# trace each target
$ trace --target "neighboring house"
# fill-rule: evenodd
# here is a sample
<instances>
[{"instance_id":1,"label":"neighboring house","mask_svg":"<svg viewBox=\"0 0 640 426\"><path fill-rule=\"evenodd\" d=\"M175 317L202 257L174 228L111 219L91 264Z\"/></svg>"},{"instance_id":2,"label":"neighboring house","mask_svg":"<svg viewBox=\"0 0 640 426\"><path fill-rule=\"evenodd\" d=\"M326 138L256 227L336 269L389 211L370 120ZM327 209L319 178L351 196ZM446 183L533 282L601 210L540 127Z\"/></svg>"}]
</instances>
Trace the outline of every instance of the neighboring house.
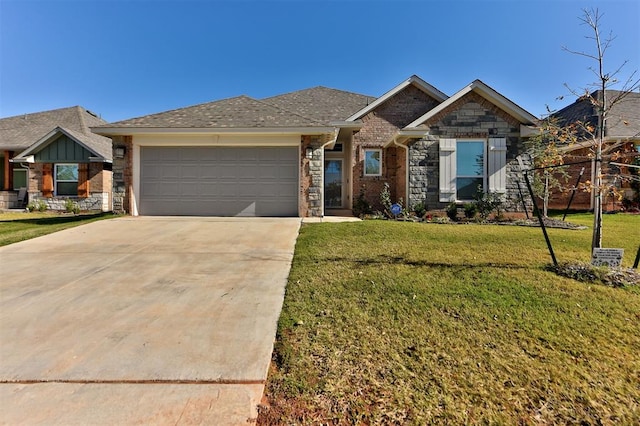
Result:
<instances>
[{"instance_id":1,"label":"neighboring house","mask_svg":"<svg viewBox=\"0 0 640 426\"><path fill-rule=\"evenodd\" d=\"M322 87L317 87L259 100L242 96L93 127L93 132L113 138L114 144L114 210L139 215L305 216L321 216L352 209L355 200L362 196L375 207L379 207L381 192L387 182L393 199L403 198L406 206L424 202L428 209L442 209L452 202L464 202L473 199L477 189L503 194L511 211L519 209L517 155L523 152L523 138L529 134L536 118L477 79L450 98L415 75L378 98Z\"/></svg>"},{"instance_id":2,"label":"neighboring house","mask_svg":"<svg viewBox=\"0 0 640 426\"><path fill-rule=\"evenodd\" d=\"M81 210L93 210L110 211L112 207L111 193L112 187L112 145L110 139L91 132L90 127L107 123L88 110L78 106L65 108L0 119L0 176L2 176L0 197L1 201L0 208L24 208L27 202L40 201L46 203L48 208L56 210L63 210L67 200L72 199ZM26 192L27 196L23 203L21 195Z\"/></svg>"},{"instance_id":3,"label":"neighboring house","mask_svg":"<svg viewBox=\"0 0 640 426\"><path fill-rule=\"evenodd\" d=\"M618 210L624 205L616 193L628 200L638 200L637 187L640 176L635 169L622 165L637 162L640 155L640 92L631 92L610 108L605 127L605 138L603 144L603 159L602 168L603 184L606 188L603 194L603 210L608 211ZM569 165L567 169L568 178L565 186L567 191L553 194L549 204L549 208L565 209L574 191L571 208L577 210L591 210L594 205L593 195L586 182L594 182L595 143L591 137L585 135L583 141L561 148L564 163ZM582 97L554 114L563 126L580 122L596 128L598 120L597 111L590 99L598 99L601 91L595 91L588 97ZM611 90L606 90L607 99L613 99L619 96L622 92ZM583 166L584 170L580 182L578 179Z\"/></svg>"}]
</instances>

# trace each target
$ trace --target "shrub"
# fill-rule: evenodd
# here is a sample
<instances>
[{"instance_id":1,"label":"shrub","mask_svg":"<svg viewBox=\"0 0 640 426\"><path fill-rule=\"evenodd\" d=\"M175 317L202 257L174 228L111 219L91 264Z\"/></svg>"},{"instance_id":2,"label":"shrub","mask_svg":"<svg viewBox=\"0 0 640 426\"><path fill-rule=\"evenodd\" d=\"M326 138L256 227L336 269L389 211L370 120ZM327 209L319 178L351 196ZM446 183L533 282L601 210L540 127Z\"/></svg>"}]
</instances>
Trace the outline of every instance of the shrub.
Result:
<instances>
[{"instance_id":1,"label":"shrub","mask_svg":"<svg viewBox=\"0 0 640 426\"><path fill-rule=\"evenodd\" d=\"M471 219L475 217L478 212L478 208L477 203L465 203L463 206L465 218Z\"/></svg>"},{"instance_id":2,"label":"shrub","mask_svg":"<svg viewBox=\"0 0 640 426\"><path fill-rule=\"evenodd\" d=\"M46 211L48 209L48 205L44 201L40 200L38 201L32 201L28 204L27 209L32 212L33 212L37 211L42 212Z\"/></svg>"},{"instance_id":3,"label":"shrub","mask_svg":"<svg viewBox=\"0 0 640 426\"><path fill-rule=\"evenodd\" d=\"M356 216L360 217L373 213L371 204L366 200L365 193L365 189L364 185L360 188L360 192L357 198L354 203L353 208L353 212Z\"/></svg>"},{"instance_id":4,"label":"shrub","mask_svg":"<svg viewBox=\"0 0 640 426\"><path fill-rule=\"evenodd\" d=\"M484 193L479 191L476 196L476 202L477 210L482 220L486 220L491 213L495 210L496 212L496 216L498 217L502 216L502 210L503 200L501 195L497 193Z\"/></svg>"},{"instance_id":5,"label":"shrub","mask_svg":"<svg viewBox=\"0 0 640 426\"><path fill-rule=\"evenodd\" d=\"M449 219L453 221L457 221L457 205L454 201L447 206L446 210L446 214Z\"/></svg>"},{"instance_id":6,"label":"shrub","mask_svg":"<svg viewBox=\"0 0 640 426\"><path fill-rule=\"evenodd\" d=\"M424 202L419 202L414 205L412 209L416 216L423 218L427 211L426 206Z\"/></svg>"},{"instance_id":7,"label":"shrub","mask_svg":"<svg viewBox=\"0 0 640 426\"><path fill-rule=\"evenodd\" d=\"M81 211L77 203L70 199L67 199L65 203L65 211L68 213L72 213L77 214Z\"/></svg>"}]
</instances>

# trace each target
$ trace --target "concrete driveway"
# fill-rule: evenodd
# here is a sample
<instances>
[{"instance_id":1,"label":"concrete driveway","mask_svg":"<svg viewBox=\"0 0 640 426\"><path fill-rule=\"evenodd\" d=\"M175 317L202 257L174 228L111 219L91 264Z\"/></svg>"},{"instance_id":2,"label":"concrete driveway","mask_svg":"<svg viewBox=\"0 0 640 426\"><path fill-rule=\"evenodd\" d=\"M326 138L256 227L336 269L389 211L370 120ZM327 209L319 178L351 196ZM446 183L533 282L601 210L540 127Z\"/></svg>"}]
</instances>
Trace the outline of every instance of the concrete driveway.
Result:
<instances>
[{"instance_id":1,"label":"concrete driveway","mask_svg":"<svg viewBox=\"0 0 640 426\"><path fill-rule=\"evenodd\" d=\"M126 217L94 223L0 248L0 418L4 424L245 424L255 420L268 368L300 219Z\"/></svg>"}]
</instances>

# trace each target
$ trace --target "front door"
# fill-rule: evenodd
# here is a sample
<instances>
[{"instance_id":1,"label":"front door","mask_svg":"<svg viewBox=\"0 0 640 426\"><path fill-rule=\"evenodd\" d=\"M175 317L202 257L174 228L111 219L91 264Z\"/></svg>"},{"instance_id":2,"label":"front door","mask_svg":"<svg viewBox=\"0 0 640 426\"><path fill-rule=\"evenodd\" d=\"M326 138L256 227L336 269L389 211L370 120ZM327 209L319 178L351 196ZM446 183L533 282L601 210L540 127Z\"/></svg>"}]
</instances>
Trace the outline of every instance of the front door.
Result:
<instances>
[{"instance_id":1,"label":"front door","mask_svg":"<svg viewBox=\"0 0 640 426\"><path fill-rule=\"evenodd\" d=\"M325 208L343 208L343 159L326 159L324 165L324 192Z\"/></svg>"}]
</instances>

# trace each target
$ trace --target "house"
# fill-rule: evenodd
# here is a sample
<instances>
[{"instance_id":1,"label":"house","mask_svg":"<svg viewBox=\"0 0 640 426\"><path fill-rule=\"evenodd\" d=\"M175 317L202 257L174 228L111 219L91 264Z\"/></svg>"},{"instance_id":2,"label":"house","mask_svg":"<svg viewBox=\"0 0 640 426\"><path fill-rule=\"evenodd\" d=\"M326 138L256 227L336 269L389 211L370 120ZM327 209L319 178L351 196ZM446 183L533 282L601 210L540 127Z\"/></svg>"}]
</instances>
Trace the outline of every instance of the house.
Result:
<instances>
[{"instance_id":1,"label":"house","mask_svg":"<svg viewBox=\"0 0 640 426\"><path fill-rule=\"evenodd\" d=\"M622 199L638 203L638 189L640 185L640 174L637 168L625 166L629 164L640 166L640 92L629 92L611 106L607 116L603 146L602 178L605 187L603 202L603 211L619 211L624 205ZM570 208L577 210L592 210L594 206L593 194L586 182L594 182L595 147L593 138L584 133L581 141L561 148L564 164L568 164L566 172L567 176L564 192L556 191L550 199L549 208L566 209L571 200ZM602 91L595 91L588 96L580 97L573 103L553 114L562 125L568 126L579 122L596 129L598 120L596 107L591 100L600 98ZM623 93L615 90L606 90L607 99L615 99Z\"/></svg>"},{"instance_id":2,"label":"house","mask_svg":"<svg viewBox=\"0 0 640 426\"><path fill-rule=\"evenodd\" d=\"M0 119L0 174L1 178L0 208L24 208L27 202L43 202L51 210L65 210L65 203L70 199L82 210L93 210L108 211L112 209L111 191L112 187L112 145L110 139L91 132L90 127L107 123L88 110L78 106L70 107ZM20 194L27 194L23 202Z\"/></svg>"},{"instance_id":3,"label":"house","mask_svg":"<svg viewBox=\"0 0 640 426\"><path fill-rule=\"evenodd\" d=\"M472 200L478 190L503 194L509 210L519 210L517 155L523 152L523 141L536 123L535 117L478 79L451 96L446 95L417 76L412 76L378 98L324 87L317 87L257 100L246 95L92 127L95 133L113 138L114 209L136 215L302 216L321 216L352 209L355 201L362 197L375 207L380 205L380 193L387 183L393 199L405 199L405 205L425 204L428 209L441 209L452 203Z\"/></svg>"}]
</instances>

